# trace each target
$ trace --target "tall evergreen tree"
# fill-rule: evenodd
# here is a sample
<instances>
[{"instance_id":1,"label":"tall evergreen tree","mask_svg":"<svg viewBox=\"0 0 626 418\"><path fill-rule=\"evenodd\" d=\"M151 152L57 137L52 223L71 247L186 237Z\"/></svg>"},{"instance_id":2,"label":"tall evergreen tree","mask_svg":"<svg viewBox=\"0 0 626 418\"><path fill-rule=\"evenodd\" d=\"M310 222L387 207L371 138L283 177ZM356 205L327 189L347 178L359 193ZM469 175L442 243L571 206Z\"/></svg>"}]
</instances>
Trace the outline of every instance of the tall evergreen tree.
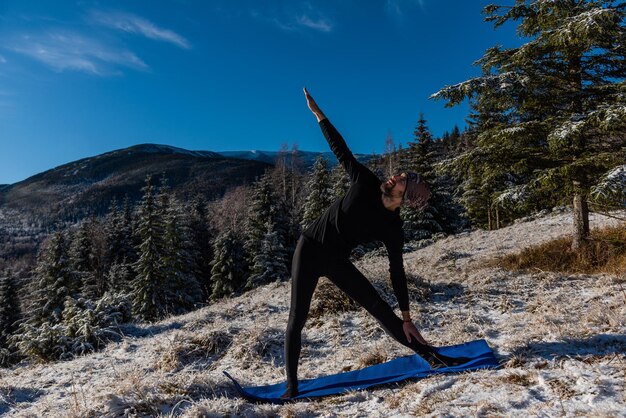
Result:
<instances>
[{"instance_id":1,"label":"tall evergreen tree","mask_svg":"<svg viewBox=\"0 0 626 418\"><path fill-rule=\"evenodd\" d=\"M64 233L57 232L47 240L39 254L35 271L34 292L34 297L31 314L30 322L36 325L46 322L53 324L59 323L62 319L61 314L63 310L65 299L76 295L80 287L70 263L68 254L67 241Z\"/></svg>"},{"instance_id":2,"label":"tall evergreen tree","mask_svg":"<svg viewBox=\"0 0 626 418\"><path fill-rule=\"evenodd\" d=\"M521 204L555 198L572 202L574 210L572 249L579 249L587 240L589 233L587 198L590 190L602 175L625 160L623 143L616 134L626 127L626 96L624 90L626 75L625 11L626 3L612 1L546 0L517 0L514 6L489 5L485 8L486 20L494 22L496 28L508 22L518 21L518 34L530 40L520 47L506 49L498 46L490 48L479 62L482 67L482 76L440 90L433 97L447 100L447 106L456 105L468 98L473 105L478 107L483 120L478 133L476 148L460 159L460 164L477 166L478 171L492 178L508 177L514 179L511 185L494 197L502 201L515 200Z\"/></svg>"},{"instance_id":3,"label":"tall evergreen tree","mask_svg":"<svg viewBox=\"0 0 626 418\"><path fill-rule=\"evenodd\" d=\"M19 318L19 307L17 303L17 296L13 279L10 277L0 277L0 367L5 367L10 365L15 354L15 348L10 342L10 338L15 332L17 328L17 322Z\"/></svg>"},{"instance_id":4,"label":"tall evergreen tree","mask_svg":"<svg viewBox=\"0 0 626 418\"><path fill-rule=\"evenodd\" d=\"M116 292L120 292L124 293L130 291L130 284L134 278L134 273L131 265L136 261L136 254L133 245L133 238L132 227L133 221L129 198L126 196L124 200L123 207L121 211L117 208L117 204L115 200L111 203L111 210L106 218L105 231L106 240L107 282L108 288Z\"/></svg>"},{"instance_id":5,"label":"tall evergreen tree","mask_svg":"<svg viewBox=\"0 0 626 418\"><path fill-rule=\"evenodd\" d=\"M136 233L141 243L138 250L138 259L133 265L136 276L131 285L132 293L133 314L145 320L154 320L160 318L167 309L164 290L166 290L167 272L163 263L166 253L164 236L165 228L161 213L155 200L155 189L151 182L151 177L147 176L146 184L142 189L144 194L139 210L138 223Z\"/></svg>"},{"instance_id":6,"label":"tall evergreen tree","mask_svg":"<svg viewBox=\"0 0 626 418\"><path fill-rule=\"evenodd\" d=\"M247 258L247 264L251 266L253 259L259 254L262 240L265 233L265 226L268 221L271 222L272 190L271 183L271 179L266 172L258 181L254 183L249 212L246 222L246 236L245 247Z\"/></svg>"},{"instance_id":7,"label":"tall evergreen tree","mask_svg":"<svg viewBox=\"0 0 626 418\"><path fill-rule=\"evenodd\" d=\"M403 228L404 226L405 236L407 240L416 240L428 238L433 234L444 230L440 224L441 218L439 201L437 197L437 188L436 177L434 166L436 158L436 154L434 150L434 141L431 133L428 127L423 113L420 113L419 118L414 133L414 141L409 142L408 157L410 171L418 172L429 185L431 192L431 197L429 201L429 206L423 210L418 210L408 206L402 208L402 217L404 221Z\"/></svg>"},{"instance_id":8,"label":"tall evergreen tree","mask_svg":"<svg viewBox=\"0 0 626 418\"><path fill-rule=\"evenodd\" d=\"M189 241L191 243L190 254L193 259L193 263L197 268L197 272L196 276L203 293L203 300L207 300L210 296L212 292L211 279L212 262L214 257L212 243L213 236L209 225L206 202L202 197L198 195L193 200L188 211L189 217L189 232L190 236Z\"/></svg>"},{"instance_id":9,"label":"tall evergreen tree","mask_svg":"<svg viewBox=\"0 0 626 418\"><path fill-rule=\"evenodd\" d=\"M118 263L111 266L107 275L107 280L110 290L115 293L128 293L132 291L132 284L136 276L136 275L133 269L133 264L128 262L125 258Z\"/></svg>"},{"instance_id":10,"label":"tall evergreen tree","mask_svg":"<svg viewBox=\"0 0 626 418\"><path fill-rule=\"evenodd\" d=\"M136 248L139 246L135 245L134 239L135 235L133 229L134 222L133 209L131 205L129 196L126 195L123 202L121 225L120 227L121 231L121 237L123 237L123 242L120 249L121 255L117 260L126 260L127 263L132 263L137 260L137 253Z\"/></svg>"},{"instance_id":11,"label":"tall evergreen tree","mask_svg":"<svg viewBox=\"0 0 626 418\"><path fill-rule=\"evenodd\" d=\"M181 221L182 217L175 202L169 201L169 207L163 208L165 212L165 252L163 262L166 274L166 302L169 312L180 313L193 309L196 303L202 301L202 291L196 277L198 273L198 269L195 263L196 259L192 256L192 252L189 228Z\"/></svg>"},{"instance_id":12,"label":"tall evergreen tree","mask_svg":"<svg viewBox=\"0 0 626 418\"><path fill-rule=\"evenodd\" d=\"M241 240L232 229L227 229L216 238L214 243L213 250L215 257L212 263L211 290L211 299L217 299L226 296L230 296L242 286L245 282L244 257Z\"/></svg>"},{"instance_id":13,"label":"tall evergreen tree","mask_svg":"<svg viewBox=\"0 0 626 418\"><path fill-rule=\"evenodd\" d=\"M70 263L75 275L76 279L80 281L80 291L89 298L95 291L93 276L92 253L93 255L91 236L87 221L83 220L76 231L71 235L72 237L69 247L69 251Z\"/></svg>"},{"instance_id":14,"label":"tall evergreen tree","mask_svg":"<svg viewBox=\"0 0 626 418\"><path fill-rule=\"evenodd\" d=\"M334 200L343 196L348 190L350 186L350 180L344 168L339 164L338 164L332 168L330 172L331 190L331 200L335 201Z\"/></svg>"},{"instance_id":15,"label":"tall evergreen tree","mask_svg":"<svg viewBox=\"0 0 626 418\"><path fill-rule=\"evenodd\" d=\"M330 173L327 166L327 162L322 155L316 159L313 167L313 171L309 180L306 185L307 195L304 205L304 209L303 218L301 223L302 229L306 229L310 224L316 220L333 201L332 188Z\"/></svg>"},{"instance_id":16,"label":"tall evergreen tree","mask_svg":"<svg viewBox=\"0 0 626 418\"><path fill-rule=\"evenodd\" d=\"M287 229L288 222L286 218L284 203L277 199L274 192L270 172L266 172L254 185L251 201L249 215L246 224L246 239L245 246L248 265L251 266L256 256L260 254L262 242L267 231L267 224L271 223L282 245L284 245Z\"/></svg>"},{"instance_id":17,"label":"tall evergreen tree","mask_svg":"<svg viewBox=\"0 0 626 418\"><path fill-rule=\"evenodd\" d=\"M251 273L245 285L245 289L252 289L258 286L277 280L285 280L289 277L289 273L287 269L287 253L272 223L268 222L266 225L267 231L263 239L259 254L254 258Z\"/></svg>"}]
</instances>

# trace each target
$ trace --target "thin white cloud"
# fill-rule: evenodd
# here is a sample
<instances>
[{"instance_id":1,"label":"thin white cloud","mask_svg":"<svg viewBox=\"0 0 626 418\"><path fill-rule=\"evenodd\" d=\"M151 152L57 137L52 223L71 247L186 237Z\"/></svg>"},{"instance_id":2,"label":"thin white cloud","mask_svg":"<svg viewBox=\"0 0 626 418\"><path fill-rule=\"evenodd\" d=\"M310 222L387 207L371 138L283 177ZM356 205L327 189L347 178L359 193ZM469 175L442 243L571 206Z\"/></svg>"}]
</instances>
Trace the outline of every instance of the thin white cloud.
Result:
<instances>
[{"instance_id":1,"label":"thin white cloud","mask_svg":"<svg viewBox=\"0 0 626 418\"><path fill-rule=\"evenodd\" d=\"M160 28L152 22L142 17L127 13L121 12L111 12L93 11L91 14L91 19L98 24L130 33L140 34L150 39L172 43L184 49L190 49L191 47L187 39L173 31L168 29Z\"/></svg>"},{"instance_id":2,"label":"thin white cloud","mask_svg":"<svg viewBox=\"0 0 626 418\"><path fill-rule=\"evenodd\" d=\"M303 16L298 16L296 20L299 25L320 31L325 32L331 32L333 28L331 23L327 20L323 18L317 20L313 20L306 15L301 15Z\"/></svg>"},{"instance_id":3,"label":"thin white cloud","mask_svg":"<svg viewBox=\"0 0 626 418\"><path fill-rule=\"evenodd\" d=\"M6 58L4 56L0 55L0 64L3 64L7 62Z\"/></svg>"},{"instance_id":4,"label":"thin white cloud","mask_svg":"<svg viewBox=\"0 0 626 418\"><path fill-rule=\"evenodd\" d=\"M315 9L311 3L307 2L299 2L285 3L282 8L276 6L259 9L258 5L254 4L248 13L254 18L269 23L285 31L290 31L313 30L326 33L331 32L334 28L333 22L322 14L318 9Z\"/></svg>"},{"instance_id":5,"label":"thin white cloud","mask_svg":"<svg viewBox=\"0 0 626 418\"><path fill-rule=\"evenodd\" d=\"M121 66L139 70L148 69L148 65L132 52L124 49L118 49L105 44L95 39L87 37L77 33L56 31L43 34L22 36L12 43L10 48L16 52L41 62L56 71L60 72L68 70L78 71L101 76L115 75L120 74L116 67Z\"/></svg>"},{"instance_id":6,"label":"thin white cloud","mask_svg":"<svg viewBox=\"0 0 626 418\"><path fill-rule=\"evenodd\" d=\"M401 17L404 15L406 8L417 6L422 9L424 8L426 0L385 0L385 11L389 14L396 17Z\"/></svg>"}]
</instances>

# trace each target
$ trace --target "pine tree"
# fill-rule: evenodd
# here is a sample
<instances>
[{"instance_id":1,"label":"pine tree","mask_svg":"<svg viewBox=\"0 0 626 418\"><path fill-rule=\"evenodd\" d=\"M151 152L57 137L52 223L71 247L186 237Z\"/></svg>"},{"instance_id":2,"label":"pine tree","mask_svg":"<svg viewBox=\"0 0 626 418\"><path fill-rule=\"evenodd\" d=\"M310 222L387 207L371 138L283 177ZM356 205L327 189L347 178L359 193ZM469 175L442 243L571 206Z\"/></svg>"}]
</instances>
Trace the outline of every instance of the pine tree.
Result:
<instances>
[{"instance_id":1,"label":"pine tree","mask_svg":"<svg viewBox=\"0 0 626 418\"><path fill-rule=\"evenodd\" d=\"M93 251L92 249L91 234L88 227L88 223L85 219L75 232L72 237L69 250L70 263L75 275L76 279L80 281L80 290L86 297L90 297L96 293L93 274L92 255Z\"/></svg>"},{"instance_id":2,"label":"pine tree","mask_svg":"<svg viewBox=\"0 0 626 418\"><path fill-rule=\"evenodd\" d=\"M198 273L198 269L192 254L189 228L180 221L182 217L175 203L170 201L168 207L162 208L165 212L165 251L163 262L167 276L165 295L169 313L182 313L191 310L202 298L202 291L196 277Z\"/></svg>"},{"instance_id":3,"label":"pine tree","mask_svg":"<svg viewBox=\"0 0 626 418\"><path fill-rule=\"evenodd\" d=\"M15 349L10 342L10 338L15 332L17 328L17 322L19 318L19 312L17 302L17 298L14 281L11 277L0 277L0 367L6 367L11 364L15 354Z\"/></svg>"},{"instance_id":4,"label":"pine tree","mask_svg":"<svg viewBox=\"0 0 626 418\"><path fill-rule=\"evenodd\" d=\"M317 219L333 201L332 188L330 173L327 166L327 161L321 156L316 159L312 174L306 186L307 196L304 206L304 212L302 222L302 229L306 229L309 225Z\"/></svg>"},{"instance_id":5,"label":"pine tree","mask_svg":"<svg viewBox=\"0 0 626 418\"><path fill-rule=\"evenodd\" d=\"M125 197L123 211L119 210L117 202L114 198L110 206L110 210L106 217L104 224L106 243L106 270L115 264L120 264L124 258L129 260L133 260L132 229L132 218L128 196Z\"/></svg>"},{"instance_id":6,"label":"pine tree","mask_svg":"<svg viewBox=\"0 0 626 418\"><path fill-rule=\"evenodd\" d=\"M107 281L109 285L109 290L110 290L116 293L126 293L131 292L131 284L135 278L135 274L131 263L128 263L126 259L124 259L118 264L113 264L110 268L107 277Z\"/></svg>"},{"instance_id":7,"label":"pine tree","mask_svg":"<svg viewBox=\"0 0 626 418\"><path fill-rule=\"evenodd\" d=\"M135 250L133 247L132 224L132 213L128 196L126 196L124 200L122 212L118 210L116 199L112 201L109 214L107 215L105 223L105 231L106 243L105 245L106 263L105 267L107 288L116 292L120 292L124 293L130 291L130 284L135 277L132 269L132 265L136 260Z\"/></svg>"},{"instance_id":8,"label":"pine tree","mask_svg":"<svg viewBox=\"0 0 626 418\"><path fill-rule=\"evenodd\" d=\"M277 213L276 206L276 201L272 187L271 176L267 171L254 185L251 199L250 210L246 225L246 237L245 248L247 256L247 264L252 265L254 258L260 253L262 242L266 232L266 226L268 222L274 224L273 216Z\"/></svg>"},{"instance_id":9,"label":"pine tree","mask_svg":"<svg viewBox=\"0 0 626 418\"><path fill-rule=\"evenodd\" d=\"M266 233L262 241L261 249L258 255L254 258L252 268L252 273L246 282L245 289L249 290L272 281L279 280L285 280L289 277L289 273L287 269L287 253L271 223L266 224Z\"/></svg>"},{"instance_id":10,"label":"pine tree","mask_svg":"<svg viewBox=\"0 0 626 418\"><path fill-rule=\"evenodd\" d=\"M134 243L133 224L134 226L133 210L128 195L126 195L123 204L121 223L120 227L121 231L120 235L122 239L122 242L120 246L120 255L118 256L118 260L126 260L127 263L134 263L137 259L137 254L136 247L139 247Z\"/></svg>"},{"instance_id":11,"label":"pine tree","mask_svg":"<svg viewBox=\"0 0 626 418\"><path fill-rule=\"evenodd\" d=\"M402 207L402 217L404 221L403 228L404 226L405 236L407 240L417 240L429 238L434 234L443 230L440 222L443 221L440 211L440 200L437 195L437 180L434 166L437 156L434 150L434 141L422 112L420 114L414 133L414 141L409 142L408 158L411 170L419 173L425 181L429 184L431 193L428 207L423 210L418 210L408 206Z\"/></svg>"},{"instance_id":12,"label":"pine tree","mask_svg":"<svg viewBox=\"0 0 626 418\"><path fill-rule=\"evenodd\" d=\"M197 268L197 279L203 293L203 300L207 300L211 293L211 268L213 259L212 234L208 220L206 201L198 194L193 200L188 211L189 215L189 232L190 236L189 241L191 244L190 251L193 258L193 263Z\"/></svg>"},{"instance_id":13,"label":"pine tree","mask_svg":"<svg viewBox=\"0 0 626 418\"><path fill-rule=\"evenodd\" d=\"M133 314L143 319L150 321L160 318L164 313L167 307L164 295L167 279L167 272L163 262L166 253L164 237L165 228L163 219L156 203L154 187L151 183L151 177L147 176L146 184L142 189L144 194L140 207L136 234L141 243L138 250L138 259L133 265L136 276L131 285L132 291Z\"/></svg>"},{"instance_id":14,"label":"pine tree","mask_svg":"<svg viewBox=\"0 0 626 418\"><path fill-rule=\"evenodd\" d=\"M494 22L496 28L508 22L518 21L518 34L529 39L523 46L507 49L497 46L489 49L478 63L483 67L481 76L453 86L447 86L432 96L447 100L447 107L459 104L467 98L482 118L475 149L468 152L460 164L476 166L481 175L496 179L505 178L513 180L506 189L497 191L492 197L496 202L516 201L520 204L535 201L554 202L555 198L573 203L574 226L572 248L579 249L587 240L589 233L587 196L602 174L623 163L625 156L622 141L614 134L626 128L626 97L623 92L626 72L624 33L625 29L626 4L609 1L548 1L542 0L526 1L518 0L513 7L490 5L485 8L486 20Z\"/></svg>"},{"instance_id":15,"label":"pine tree","mask_svg":"<svg viewBox=\"0 0 626 418\"><path fill-rule=\"evenodd\" d=\"M242 286L245 280L244 259L241 240L237 236L231 229L226 229L222 234L218 235L214 243L213 250L215 257L212 263L211 278L212 289L211 290L211 299L217 299L226 296L230 296Z\"/></svg>"},{"instance_id":16,"label":"pine tree","mask_svg":"<svg viewBox=\"0 0 626 418\"><path fill-rule=\"evenodd\" d=\"M332 168L330 172L331 190L330 194L333 201L345 195L348 190L350 186L350 180L345 170L342 166L338 164Z\"/></svg>"},{"instance_id":17,"label":"pine tree","mask_svg":"<svg viewBox=\"0 0 626 418\"><path fill-rule=\"evenodd\" d=\"M35 296L32 313L31 322L36 325L46 322L53 324L59 323L62 319L61 315L66 297L77 295L79 288L79 283L70 264L66 239L64 233L58 231L45 243L39 254L35 273L34 290Z\"/></svg>"}]
</instances>

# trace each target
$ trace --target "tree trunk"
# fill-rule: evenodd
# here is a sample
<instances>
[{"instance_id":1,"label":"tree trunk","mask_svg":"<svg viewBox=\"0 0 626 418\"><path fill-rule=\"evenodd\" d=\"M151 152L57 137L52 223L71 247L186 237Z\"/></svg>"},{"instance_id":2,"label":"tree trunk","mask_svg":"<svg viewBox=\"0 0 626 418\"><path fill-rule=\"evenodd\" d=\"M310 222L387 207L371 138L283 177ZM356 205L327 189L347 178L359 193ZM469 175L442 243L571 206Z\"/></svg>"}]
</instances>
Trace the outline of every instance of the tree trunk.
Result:
<instances>
[{"instance_id":1,"label":"tree trunk","mask_svg":"<svg viewBox=\"0 0 626 418\"><path fill-rule=\"evenodd\" d=\"M496 229L500 229L500 225L499 208L497 204L495 209L496 221Z\"/></svg>"},{"instance_id":2,"label":"tree trunk","mask_svg":"<svg viewBox=\"0 0 626 418\"><path fill-rule=\"evenodd\" d=\"M491 210L491 206L489 203L487 207L488 211L487 210L488 218L488 230L491 231L492 229L492 221Z\"/></svg>"},{"instance_id":3,"label":"tree trunk","mask_svg":"<svg viewBox=\"0 0 626 418\"><path fill-rule=\"evenodd\" d=\"M573 204L574 236L573 234L572 249L574 251L578 251L587 243L589 236L589 214L586 196L580 191L574 195ZM577 185L575 181L575 186Z\"/></svg>"}]
</instances>

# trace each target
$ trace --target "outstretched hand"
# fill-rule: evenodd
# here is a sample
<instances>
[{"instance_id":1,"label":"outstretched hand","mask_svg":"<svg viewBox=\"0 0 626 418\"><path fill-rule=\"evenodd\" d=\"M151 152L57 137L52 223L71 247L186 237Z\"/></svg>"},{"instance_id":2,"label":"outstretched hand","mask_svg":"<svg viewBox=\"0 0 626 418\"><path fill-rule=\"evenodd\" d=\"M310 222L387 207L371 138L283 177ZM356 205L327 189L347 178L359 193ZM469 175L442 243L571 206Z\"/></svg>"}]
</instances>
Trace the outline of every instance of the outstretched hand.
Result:
<instances>
[{"instance_id":1,"label":"outstretched hand","mask_svg":"<svg viewBox=\"0 0 626 418\"><path fill-rule=\"evenodd\" d=\"M303 88L308 107L313 112L316 117L318 121L318 122L326 118L322 111L321 110L307 90L306 87Z\"/></svg>"},{"instance_id":2,"label":"outstretched hand","mask_svg":"<svg viewBox=\"0 0 626 418\"><path fill-rule=\"evenodd\" d=\"M415 326L413 322L404 322L403 324L403 328L405 335L407 338L408 342L412 342L412 337L419 343L425 345L430 345L426 341L421 335L420 333Z\"/></svg>"}]
</instances>

